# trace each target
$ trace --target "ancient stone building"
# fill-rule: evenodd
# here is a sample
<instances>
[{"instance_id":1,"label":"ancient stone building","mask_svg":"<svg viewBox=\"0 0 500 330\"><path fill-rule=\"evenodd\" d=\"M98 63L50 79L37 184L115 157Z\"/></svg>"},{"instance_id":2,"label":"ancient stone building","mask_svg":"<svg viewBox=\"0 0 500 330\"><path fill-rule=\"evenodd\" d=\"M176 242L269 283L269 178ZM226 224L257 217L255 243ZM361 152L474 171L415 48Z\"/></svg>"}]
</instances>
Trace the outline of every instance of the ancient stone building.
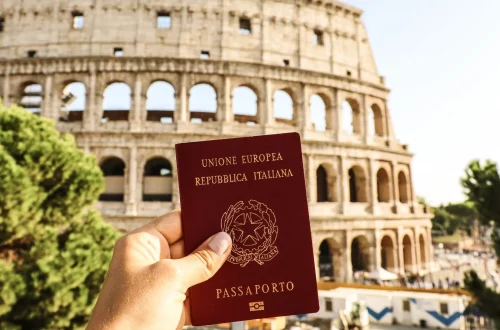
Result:
<instances>
[{"instance_id":1,"label":"ancient stone building","mask_svg":"<svg viewBox=\"0 0 500 330\"><path fill-rule=\"evenodd\" d=\"M333 277L337 280L351 280L353 271L373 269L380 266L396 272L428 270L431 259L430 216L415 198L411 167L412 154L395 137L387 104L389 92L377 70L359 9L330 0L4 0L0 4L0 95L7 105L15 103L57 122L58 129L75 135L78 145L97 156L106 178L106 190L97 206L109 221L123 230L132 229L179 205L174 144L185 141L296 131L301 134L314 246L320 277Z\"/></svg>"}]
</instances>

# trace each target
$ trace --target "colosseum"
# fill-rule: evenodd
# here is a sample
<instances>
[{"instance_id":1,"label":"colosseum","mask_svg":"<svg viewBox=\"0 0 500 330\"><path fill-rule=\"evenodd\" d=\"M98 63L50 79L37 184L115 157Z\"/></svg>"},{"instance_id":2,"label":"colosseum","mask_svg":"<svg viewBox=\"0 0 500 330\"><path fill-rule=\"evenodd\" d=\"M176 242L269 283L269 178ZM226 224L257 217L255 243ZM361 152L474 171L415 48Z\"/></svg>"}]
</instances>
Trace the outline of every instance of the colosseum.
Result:
<instances>
[{"instance_id":1,"label":"colosseum","mask_svg":"<svg viewBox=\"0 0 500 330\"><path fill-rule=\"evenodd\" d=\"M416 200L411 166L412 154L395 137L387 103L389 91L377 70L367 34L361 19L362 10L333 0L52 0L3 0L0 4L0 94L5 105L18 104L36 114L53 119L61 132L73 133L80 148L96 155L106 179L106 189L97 205L107 220L122 230L130 230L169 210L179 207L174 146L178 142L297 131L301 135L312 231L318 278L352 282L354 272L383 268L396 273L421 273L429 270L432 258L430 213Z\"/></svg>"}]
</instances>

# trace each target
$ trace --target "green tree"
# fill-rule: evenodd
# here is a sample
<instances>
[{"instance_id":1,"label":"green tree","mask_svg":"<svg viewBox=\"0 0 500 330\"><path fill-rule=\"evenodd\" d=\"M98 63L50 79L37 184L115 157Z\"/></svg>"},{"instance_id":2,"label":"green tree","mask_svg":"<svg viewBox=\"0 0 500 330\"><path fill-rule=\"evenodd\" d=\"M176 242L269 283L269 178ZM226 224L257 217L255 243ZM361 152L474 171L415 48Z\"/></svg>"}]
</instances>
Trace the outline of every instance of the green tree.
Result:
<instances>
[{"instance_id":1,"label":"green tree","mask_svg":"<svg viewBox=\"0 0 500 330\"><path fill-rule=\"evenodd\" d=\"M484 224L490 224L492 221L497 228L500 224L500 177L495 163L491 161L487 161L482 164L479 160L473 160L467 167L465 171L465 175L461 180L464 191L469 200L474 206L479 216L479 220ZM500 295L490 288L486 287L485 282L479 278L476 272L472 271L465 276L465 287L474 294L477 299L477 305L481 311L494 320L500 330ZM496 253L499 257L500 247L500 236L497 230L493 230L492 240L494 244Z\"/></svg>"},{"instance_id":2,"label":"green tree","mask_svg":"<svg viewBox=\"0 0 500 330\"><path fill-rule=\"evenodd\" d=\"M53 122L39 117L17 107L7 109L0 107L0 329L75 329L84 327L89 317L105 275L112 253L113 244L120 234L103 221L98 213L91 209L103 189L104 181L95 157L85 154L77 148L73 136L58 133Z\"/></svg>"},{"instance_id":3,"label":"green tree","mask_svg":"<svg viewBox=\"0 0 500 330\"><path fill-rule=\"evenodd\" d=\"M478 217L477 212L473 204L473 203L467 202L463 203L449 204L445 206L443 205L433 208L434 218L432 219L433 229L445 230L448 235L453 235L458 230L465 232L470 236L472 232L473 221Z\"/></svg>"}]
</instances>

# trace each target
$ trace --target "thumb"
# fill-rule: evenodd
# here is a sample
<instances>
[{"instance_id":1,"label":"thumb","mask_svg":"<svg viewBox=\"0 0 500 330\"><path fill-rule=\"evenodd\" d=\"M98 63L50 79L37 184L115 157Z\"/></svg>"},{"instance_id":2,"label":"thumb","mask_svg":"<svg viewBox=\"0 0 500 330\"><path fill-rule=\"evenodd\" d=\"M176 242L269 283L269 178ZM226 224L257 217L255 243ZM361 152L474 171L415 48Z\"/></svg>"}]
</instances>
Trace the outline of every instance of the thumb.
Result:
<instances>
[{"instance_id":1,"label":"thumb","mask_svg":"<svg viewBox=\"0 0 500 330\"><path fill-rule=\"evenodd\" d=\"M208 239L203 243L192 253L184 258L173 260L182 273L184 285L188 288L205 281L209 279L220 269L230 253L232 241L230 236L224 232L219 232Z\"/></svg>"}]
</instances>

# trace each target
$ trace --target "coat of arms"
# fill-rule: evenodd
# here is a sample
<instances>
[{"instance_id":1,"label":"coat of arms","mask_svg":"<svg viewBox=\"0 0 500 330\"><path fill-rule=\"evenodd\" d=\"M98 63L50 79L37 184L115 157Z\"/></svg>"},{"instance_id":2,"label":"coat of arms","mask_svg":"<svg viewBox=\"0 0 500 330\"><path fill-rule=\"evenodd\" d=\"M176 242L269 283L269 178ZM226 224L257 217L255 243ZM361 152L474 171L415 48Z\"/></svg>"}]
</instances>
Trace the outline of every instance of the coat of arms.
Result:
<instances>
[{"instance_id":1,"label":"coat of arms","mask_svg":"<svg viewBox=\"0 0 500 330\"><path fill-rule=\"evenodd\" d=\"M221 228L231 236L233 243L232 251L227 260L231 263L238 264L242 267L246 266L249 262L254 261L260 265L274 258L278 253L277 247L273 245L277 237L278 229L273 211L264 204L255 200L249 200L248 203L240 201L229 207L227 211L223 214L221 221Z\"/></svg>"}]
</instances>

